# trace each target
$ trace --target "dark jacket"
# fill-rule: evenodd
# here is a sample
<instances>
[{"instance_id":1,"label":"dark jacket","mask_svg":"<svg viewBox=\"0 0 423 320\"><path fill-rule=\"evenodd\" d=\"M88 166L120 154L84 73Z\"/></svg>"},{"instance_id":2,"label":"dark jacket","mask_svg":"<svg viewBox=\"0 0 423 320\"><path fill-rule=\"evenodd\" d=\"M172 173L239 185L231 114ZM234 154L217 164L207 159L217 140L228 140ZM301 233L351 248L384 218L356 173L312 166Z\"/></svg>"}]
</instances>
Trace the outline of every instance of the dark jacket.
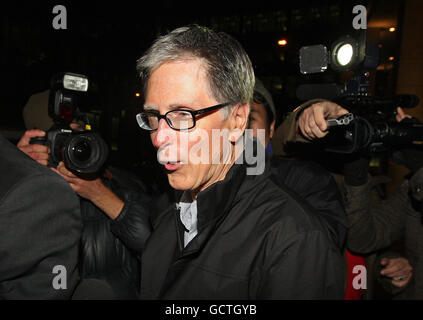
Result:
<instances>
[{"instance_id":1,"label":"dark jacket","mask_svg":"<svg viewBox=\"0 0 423 320\"><path fill-rule=\"evenodd\" d=\"M341 194L337 185L331 174L323 167L314 162L297 159L292 159L274 155L271 159L271 165L273 181L280 186L285 186L296 194L290 194L299 201L307 203L310 207L310 210L321 216L326 222L326 226L335 244L342 250L344 249L348 228L347 218Z\"/></svg>"},{"instance_id":2,"label":"dark jacket","mask_svg":"<svg viewBox=\"0 0 423 320\"><path fill-rule=\"evenodd\" d=\"M69 299L73 293L79 279L77 270L78 252L82 226L78 198L65 180L48 168L39 164L27 156L4 138L0 136L0 168L1 172L0 189L0 299ZM64 266L66 270L66 289L54 289L53 280L56 276L64 275L63 270L57 272L54 266Z\"/></svg>"},{"instance_id":3,"label":"dark jacket","mask_svg":"<svg viewBox=\"0 0 423 320\"><path fill-rule=\"evenodd\" d=\"M150 212L148 205L150 200L141 181L127 176L126 172L118 168L108 167L110 174L108 178L103 177L103 183L126 203L119 218L112 220L89 200L81 198L81 212L83 223L82 243L80 264L81 278L86 279L98 279L105 280L110 286L116 299L138 299L140 266L137 256L137 252L142 250L142 246L150 234L150 224L148 219ZM132 213L131 230L136 235L137 245L132 250L123 243L112 231L129 209Z\"/></svg>"},{"instance_id":4,"label":"dark jacket","mask_svg":"<svg viewBox=\"0 0 423 320\"><path fill-rule=\"evenodd\" d=\"M245 165L233 165L224 180L214 184L199 194L197 199L198 217L198 235L183 249L183 231L175 204L153 218L153 232L148 240L142 256L141 297L147 299L343 299L343 259L338 249L331 239L320 217L307 211L306 207L296 201L282 188L277 186L270 178L269 163L263 175L246 175Z\"/></svg>"},{"instance_id":5,"label":"dark jacket","mask_svg":"<svg viewBox=\"0 0 423 320\"><path fill-rule=\"evenodd\" d=\"M364 254L387 248L396 241L404 238L405 254L413 268L413 277L407 287L396 297L402 299L423 299L423 230L421 201L423 197L423 167L413 177L402 184L384 201L377 205L371 205L370 179L366 185L355 187L343 183L343 193L345 200L347 213L350 224L347 245L352 252Z\"/></svg>"}]
</instances>

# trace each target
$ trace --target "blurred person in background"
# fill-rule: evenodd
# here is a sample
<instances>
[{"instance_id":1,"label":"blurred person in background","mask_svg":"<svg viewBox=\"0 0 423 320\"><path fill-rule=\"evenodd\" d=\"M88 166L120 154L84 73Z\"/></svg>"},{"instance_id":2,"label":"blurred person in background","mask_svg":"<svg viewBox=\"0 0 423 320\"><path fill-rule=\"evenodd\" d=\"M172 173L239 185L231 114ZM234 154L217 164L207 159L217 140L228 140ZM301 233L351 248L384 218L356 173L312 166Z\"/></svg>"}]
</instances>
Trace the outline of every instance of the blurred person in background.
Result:
<instances>
[{"instance_id":1,"label":"blurred person in background","mask_svg":"<svg viewBox=\"0 0 423 320\"><path fill-rule=\"evenodd\" d=\"M388 248L396 241L404 238L404 253L390 253L379 259L378 275L385 288L389 289L396 299L423 299L422 258L423 252L420 248L423 241L422 208L423 194L423 151L417 146L396 150L392 155L392 160L399 164L406 166L411 172L400 186L386 199L373 205L370 197L371 180L368 173L369 159L363 154L354 154L349 161L344 164L344 177L342 181L342 193L350 227L348 233L347 247L353 252L359 254L366 254ZM349 111L334 103L326 101L308 104L294 111L287 120L286 124L291 133L291 141L308 142L325 137L329 132L326 120L338 118ZM397 108L396 122L420 122L406 114L401 108Z\"/></svg>"},{"instance_id":2,"label":"blurred person in background","mask_svg":"<svg viewBox=\"0 0 423 320\"><path fill-rule=\"evenodd\" d=\"M1 172L0 189L0 299L70 299L74 293L80 278L78 271L78 252L82 230L82 223L78 198L66 182L48 168L37 163L23 153L14 145L0 135L0 168Z\"/></svg>"}]
</instances>

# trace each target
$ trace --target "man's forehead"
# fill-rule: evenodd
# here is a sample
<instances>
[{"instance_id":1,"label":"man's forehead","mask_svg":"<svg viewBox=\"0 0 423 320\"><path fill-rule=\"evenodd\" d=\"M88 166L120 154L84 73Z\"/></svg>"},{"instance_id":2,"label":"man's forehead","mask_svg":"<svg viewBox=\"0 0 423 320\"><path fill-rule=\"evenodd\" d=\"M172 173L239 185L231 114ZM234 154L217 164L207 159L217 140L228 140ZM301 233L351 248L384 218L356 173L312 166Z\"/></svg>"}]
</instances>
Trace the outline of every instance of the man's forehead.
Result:
<instances>
[{"instance_id":1,"label":"man's forehead","mask_svg":"<svg viewBox=\"0 0 423 320\"><path fill-rule=\"evenodd\" d=\"M154 71L148 81L146 93L146 101L144 105L144 110L157 110L160 108L165 108L168 110L185 107L195 109L202 108L206 104L213 100L208 79L202 71L198 67L198 62L192 60L184 62L170 62L160 67ZM191 65L182 65L185 63L189 64L194 63Z\"/></svg>"}]
</instances>

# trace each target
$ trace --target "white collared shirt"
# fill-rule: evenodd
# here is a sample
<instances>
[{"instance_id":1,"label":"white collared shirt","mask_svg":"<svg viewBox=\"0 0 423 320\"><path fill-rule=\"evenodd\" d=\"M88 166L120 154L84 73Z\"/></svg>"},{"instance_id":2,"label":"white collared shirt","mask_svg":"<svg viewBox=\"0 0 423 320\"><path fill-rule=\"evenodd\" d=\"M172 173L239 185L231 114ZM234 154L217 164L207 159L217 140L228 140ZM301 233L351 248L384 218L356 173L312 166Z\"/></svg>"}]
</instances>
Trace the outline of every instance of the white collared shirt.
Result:
<instances>
[{"instance_id":1,"label":"white collared shirt","mask_svg":"<svg viewBox=\"0 0 423 320\"><path fill-rule=\"evenodd\" d=\"M184 248L197 234L197 204L196 200L192 201L191 197L189 192L185 191L182 196L180 201L177 206L180 211L180 218L182 223L188 231L184 231Z\"/></svg>"}]
</instances>

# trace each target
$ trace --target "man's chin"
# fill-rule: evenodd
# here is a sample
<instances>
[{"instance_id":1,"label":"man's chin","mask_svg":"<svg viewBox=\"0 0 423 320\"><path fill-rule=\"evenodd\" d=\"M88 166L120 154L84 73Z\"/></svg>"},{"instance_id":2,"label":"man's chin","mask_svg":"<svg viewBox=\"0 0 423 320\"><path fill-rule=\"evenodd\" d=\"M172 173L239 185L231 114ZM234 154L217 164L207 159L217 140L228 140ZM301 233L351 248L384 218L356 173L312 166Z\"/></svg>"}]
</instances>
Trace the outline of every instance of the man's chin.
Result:
<instances>
[{"instance_id":1,"label":"man's chin","mask_svg":"<svg viewBox=\"0 0 423 320\"><path fill-rule=\"evenodd\" d=\"M192 186L188 183L187 182L185 178L181 175L175 172L171 173L169 173L167 174L169 183L172 188L176 190L182 191L186 190L190 190Z\"/></svg>"}]
</instances>

